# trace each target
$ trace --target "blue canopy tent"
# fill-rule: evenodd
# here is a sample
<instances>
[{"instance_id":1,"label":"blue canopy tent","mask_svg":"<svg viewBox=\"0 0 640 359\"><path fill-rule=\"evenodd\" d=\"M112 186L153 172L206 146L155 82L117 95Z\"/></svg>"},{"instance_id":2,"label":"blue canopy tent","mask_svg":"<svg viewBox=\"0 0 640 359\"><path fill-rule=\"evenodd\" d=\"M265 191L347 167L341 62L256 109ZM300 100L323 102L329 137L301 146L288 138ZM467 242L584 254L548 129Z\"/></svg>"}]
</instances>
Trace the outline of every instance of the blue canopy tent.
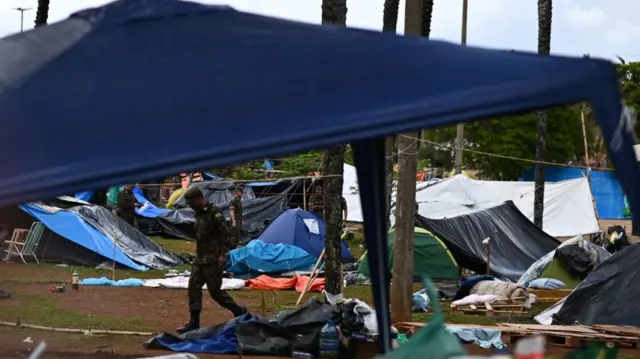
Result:
<instances>
[{"instance_id":1,"label":"blue canopy tent","mask_svg":"<svg viewBox=\"0 0 640 359\"><path fill-rule=\"evenodd\" d=\"M640 177L632 145L631 129L622 108L614 66L609 62L591 59L557 57L481 49L369 31L304 24L239 12L227 7L209 6L173 0L121 0L103 7L76 13L66 20L0 40L0 116L0 205L25 202L89 188L105 188L115 183L131 183L140 178L155 178L191 169L210 168L309 149L351 142L358 173L366 241L372 272L374 298L384 352L390 349L388 285L384 183L384 135L589 100L632 208L640 208L640 189L634 181ZM171 141L157 147L156 136L138 137L132 146L116 146L85 135L98 129L103 138L121 138L124 127L154 128L158 135L172 135L177 122L189 131L190 141ZM633 211L634 232L640 229L640 211ZM279 136L264 136L264 126Z\"/></svg>"}]
</instances>

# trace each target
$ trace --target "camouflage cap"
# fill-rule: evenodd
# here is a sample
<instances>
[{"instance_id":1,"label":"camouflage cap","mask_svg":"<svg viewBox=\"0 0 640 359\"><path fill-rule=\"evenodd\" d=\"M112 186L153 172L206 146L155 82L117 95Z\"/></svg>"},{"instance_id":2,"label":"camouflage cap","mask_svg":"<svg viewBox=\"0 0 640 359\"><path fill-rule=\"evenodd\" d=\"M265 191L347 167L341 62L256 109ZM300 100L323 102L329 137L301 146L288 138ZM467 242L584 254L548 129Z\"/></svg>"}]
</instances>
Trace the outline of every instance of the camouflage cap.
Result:
<instances>
[{"instance_id":1,"label":"camouflage cap","mask_svg":"<svg viewBox=\"0 0 640 359\"><path fill-rule=\"evenodd\" d=\"M199 188L195 187L191 187L185 192L184 197L187 200L202 198L204 198L202 191Z\"/></svg>"}]
</instances>

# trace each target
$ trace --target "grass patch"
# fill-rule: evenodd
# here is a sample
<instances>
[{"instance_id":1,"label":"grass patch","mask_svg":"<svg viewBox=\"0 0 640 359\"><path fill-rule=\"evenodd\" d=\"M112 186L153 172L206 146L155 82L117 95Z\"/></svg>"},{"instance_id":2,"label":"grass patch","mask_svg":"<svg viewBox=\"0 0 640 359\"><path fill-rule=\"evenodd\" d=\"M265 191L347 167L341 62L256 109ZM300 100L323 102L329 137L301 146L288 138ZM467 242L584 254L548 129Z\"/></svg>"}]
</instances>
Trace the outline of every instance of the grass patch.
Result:
<instances>
[{"instance_id":1,"label":"grass patch","mask_svg":"<svg viewBox=\"0 0 640 359\"><path fill-rule=\"evenodd\" d=\"M162 237L156 236L148 237L160 245L166 250L172 253L195 253L196 249L196 245L194 241L190 241L178 239L167 239Z\"/></svg>"},{"instance_id":2,"label":"grass patch","mask_svg":"<svg viewBox=\"0 0 640 359\"><path fill-rule=\"evenodd\" d=\"M0 319L5 321L14 322L19 318L22 323L67 328L90 329L117 330L142 331L153 331L153 329L143 321L140 317L136 317L124 319L77 313L60 307L56 301L37 294L14 293L14 297L19 300L20 305L14 307L0 308Z\"/></svg>"}]
</instances>

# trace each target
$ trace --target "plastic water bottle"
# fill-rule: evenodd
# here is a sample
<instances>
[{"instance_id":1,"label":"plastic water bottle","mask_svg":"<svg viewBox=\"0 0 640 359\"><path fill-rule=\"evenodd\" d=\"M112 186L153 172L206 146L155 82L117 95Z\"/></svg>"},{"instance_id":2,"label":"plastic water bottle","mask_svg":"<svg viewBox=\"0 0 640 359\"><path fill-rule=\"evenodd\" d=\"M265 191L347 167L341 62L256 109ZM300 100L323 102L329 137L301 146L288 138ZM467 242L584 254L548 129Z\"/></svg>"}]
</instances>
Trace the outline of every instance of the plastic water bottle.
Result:
<instances>
[{"instance_id":1,"label":"plastic water bottle","mask_svg":"<svg viewBox=\"0 0 640 359\"><path fill-rule=\"evenodd\" d=\"M322 328L320 334L320 354L319 352L321 358L337 358L338 354L339 345L340 341L338 328L335 325L331 320L327 320L326 324Z\"/></svg>"}]
</instances>

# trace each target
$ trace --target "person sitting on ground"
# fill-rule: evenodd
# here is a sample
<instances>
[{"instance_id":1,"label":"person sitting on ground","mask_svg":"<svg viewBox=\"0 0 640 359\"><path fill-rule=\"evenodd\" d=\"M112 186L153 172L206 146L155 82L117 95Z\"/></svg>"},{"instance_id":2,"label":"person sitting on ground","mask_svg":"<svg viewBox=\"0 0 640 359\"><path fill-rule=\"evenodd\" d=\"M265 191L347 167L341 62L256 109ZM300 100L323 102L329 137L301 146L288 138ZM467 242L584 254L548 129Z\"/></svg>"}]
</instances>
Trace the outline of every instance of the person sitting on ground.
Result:
<instances>
[{"instance_id":1,"label":"person sitting on ground","mask_svg":"<svg viewBox=\"0 0 640 359\"><path fill-rule=\"evenodd\" d=\"M190 321L183 327L176 330L182 334L200 327L200 315L202 308L202 287L206 284L210 296L222 307L232 312L236 318L248 312L246 308L237 304L231 296L221 288L224 269L228 252L232 247L235 235L229 229L225 216L219 208L207 202L199 188L192 187L186 191L184 197L187 203L195 212L196 248L196 257L193 263L188 285L188 297L190 316Z\"/></svg>"}]
</instances>

